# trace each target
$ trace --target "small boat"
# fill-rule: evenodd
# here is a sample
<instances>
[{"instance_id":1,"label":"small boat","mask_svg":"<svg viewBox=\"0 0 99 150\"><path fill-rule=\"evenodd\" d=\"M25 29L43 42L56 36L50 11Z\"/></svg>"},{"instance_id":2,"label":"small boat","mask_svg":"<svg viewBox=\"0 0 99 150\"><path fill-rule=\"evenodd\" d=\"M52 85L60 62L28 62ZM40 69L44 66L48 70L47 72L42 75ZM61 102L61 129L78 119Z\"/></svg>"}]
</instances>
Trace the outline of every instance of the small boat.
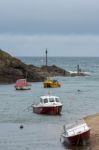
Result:
<instances>
[{"instance_id":1,"label":"small boat","mask_svg":"<svg viewBox=\"0 0 99 150\"><path fill-rule=\"evenodd\" d=\"M55 115L59 115L61 113L62 107L62 103L60 102L60 98L56 96L52 96L49 95L45 96L41 96L40 99L40 103L36 105L34 104L32 105L33 109L33 112L38 114L42 114Z\"/></svg>"},{"instance_id":2,"label":"small boat","mask_svg":"<svg viewBox=\"0 0 99 150\"><path fill-rule=\"evenodd\" d=\"M56 80L46 80L43 82L44 88L54 88L61 87L60 83Z\"/></svg>"},{"instance_id":3,"label":"small boat","mask_svg":"<svg viewBox=\"0 0 99 150\"><path fill-rule=\"evenodd\" d=\"M28 84L26 79L18 79L16 82L15 86L16 90L30 90L31 88L32 87Z\"/></svg>"},{"instance_id":4,"label":"small boat","mask_svg":"<svg viewBox=\"0 0 99 150\"><path fill-rule=\"evenodd\" d=\"M63 126L63 130L64 130L62 134L61 133L61 137L62 139L64 144L75 145L87 145L89 143L90 135L90 127L88 127L88 126L84 120L82 119L83 120L79 120L69 124Z\"/></svg>"}]
</instances>

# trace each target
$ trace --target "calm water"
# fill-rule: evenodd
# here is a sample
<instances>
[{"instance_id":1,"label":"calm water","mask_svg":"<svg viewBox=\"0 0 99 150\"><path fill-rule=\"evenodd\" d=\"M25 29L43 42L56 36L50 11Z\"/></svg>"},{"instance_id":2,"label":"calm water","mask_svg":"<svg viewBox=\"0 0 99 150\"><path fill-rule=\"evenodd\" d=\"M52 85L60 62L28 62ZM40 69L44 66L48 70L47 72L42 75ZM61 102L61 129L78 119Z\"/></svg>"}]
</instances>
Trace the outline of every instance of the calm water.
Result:
<instances>
[{"instance_id":1,"label":"calm water","mask_svg":"<svg viewBox=\"0 0 99 150\"><path fill-rule=\"evenodd\" d=\"M99 58L77 58L73 57L55 58L53 57L48 60L49 65L56 65L63 68L67 70L75 70L78 63L83 71L90 72L91 76L81 77L55 77L58 79L62 86L61 88L51 89L44 89L41 82L37 83L32 83L32 89L28 91L16 91L14 88L14 84L8 85L0 85L0 149L3 150L44 150L42 149L49 150L89 150L89 146L87 147L70 147L68 148L62 145L60 141L60 135L62 131L62 127L64 123L68 123L72 120L74 120L99 112ZM42 95L49 93L49 92L60 97L63 104L62 115L60 116L50 116L33 114L31 106L34 101L39 102L39 97ZM44 65L45 61L44 57L33 57L29 58L22 58L20 59L26 63L31 64L38 66ZM20 129L20 125L24 125L24 129ZM79 88L80 92L77 92Z\"/></svg>"}]
</instances>

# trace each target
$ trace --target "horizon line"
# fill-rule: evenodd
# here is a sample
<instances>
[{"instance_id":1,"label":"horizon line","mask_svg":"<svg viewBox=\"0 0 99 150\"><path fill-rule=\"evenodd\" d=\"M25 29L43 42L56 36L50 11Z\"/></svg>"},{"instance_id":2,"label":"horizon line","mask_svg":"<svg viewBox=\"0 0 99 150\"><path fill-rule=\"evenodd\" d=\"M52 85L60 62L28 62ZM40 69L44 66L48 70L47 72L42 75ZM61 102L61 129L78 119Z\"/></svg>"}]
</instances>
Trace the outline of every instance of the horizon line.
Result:
<instances>
[{"instance_id":1,"label":"horizon line","mask_svg":"<svg viewBox=\"0 0 99 150\"><path fill-rule=\"evenodd\" d=\"M50 57L99 57L99 56L47 56ZM14 56L17 57L46 57L41 55L42 56L37 55L39 56L35 55L37 56Z\"/></svg>"}]
</instances>

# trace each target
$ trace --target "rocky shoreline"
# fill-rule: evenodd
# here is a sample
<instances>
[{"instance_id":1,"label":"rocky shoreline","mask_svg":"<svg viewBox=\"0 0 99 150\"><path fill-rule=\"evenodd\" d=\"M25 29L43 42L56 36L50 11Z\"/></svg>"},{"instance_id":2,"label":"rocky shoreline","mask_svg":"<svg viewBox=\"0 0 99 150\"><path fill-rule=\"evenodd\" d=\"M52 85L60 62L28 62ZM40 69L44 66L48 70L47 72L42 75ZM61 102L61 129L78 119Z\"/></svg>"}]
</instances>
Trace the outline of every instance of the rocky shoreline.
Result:
<instances>
[{"instance_id":1,"label":"rocky shoreline","mask_svg":"<svg viewBox=\"0 0 99 150\"><path fill-rule=\"evenodd\" d=\"M43 81L47 78L45 77L61 76L66 76L64 77L71 76L85 76L85 74L81 72L75 74L75 73L73 74L72 72L72 74L68 71L65 70L61 68L56 66L57 65L47 66L37 67L33 65L28 65L24 63L20 60L12 56L6 52L0 49L0 83L12 83L16 81L17 79L22 78L28 78L26 79L30 82L38 82Z\"/></svg>"}]
</instances>

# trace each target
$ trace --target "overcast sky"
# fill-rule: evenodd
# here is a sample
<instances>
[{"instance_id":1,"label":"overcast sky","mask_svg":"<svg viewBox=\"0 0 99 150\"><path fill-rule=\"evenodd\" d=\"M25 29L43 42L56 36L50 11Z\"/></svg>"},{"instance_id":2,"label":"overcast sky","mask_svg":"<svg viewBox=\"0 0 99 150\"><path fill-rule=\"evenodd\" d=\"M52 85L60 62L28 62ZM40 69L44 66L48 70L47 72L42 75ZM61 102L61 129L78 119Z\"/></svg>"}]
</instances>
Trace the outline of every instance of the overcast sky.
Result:
<instances>
[{"instance_id":1,"label":"overcast sky","mask_svg":"<svg viewBox=\"0 0 99 150\"><path fill-rule=\"evenodd\" d=\"M4 50L15 56L42 56L45 54L45 50L48 49L49 56L99 56L99 0L0 0L0 49Z\"/></svg>"}]
</instances>

